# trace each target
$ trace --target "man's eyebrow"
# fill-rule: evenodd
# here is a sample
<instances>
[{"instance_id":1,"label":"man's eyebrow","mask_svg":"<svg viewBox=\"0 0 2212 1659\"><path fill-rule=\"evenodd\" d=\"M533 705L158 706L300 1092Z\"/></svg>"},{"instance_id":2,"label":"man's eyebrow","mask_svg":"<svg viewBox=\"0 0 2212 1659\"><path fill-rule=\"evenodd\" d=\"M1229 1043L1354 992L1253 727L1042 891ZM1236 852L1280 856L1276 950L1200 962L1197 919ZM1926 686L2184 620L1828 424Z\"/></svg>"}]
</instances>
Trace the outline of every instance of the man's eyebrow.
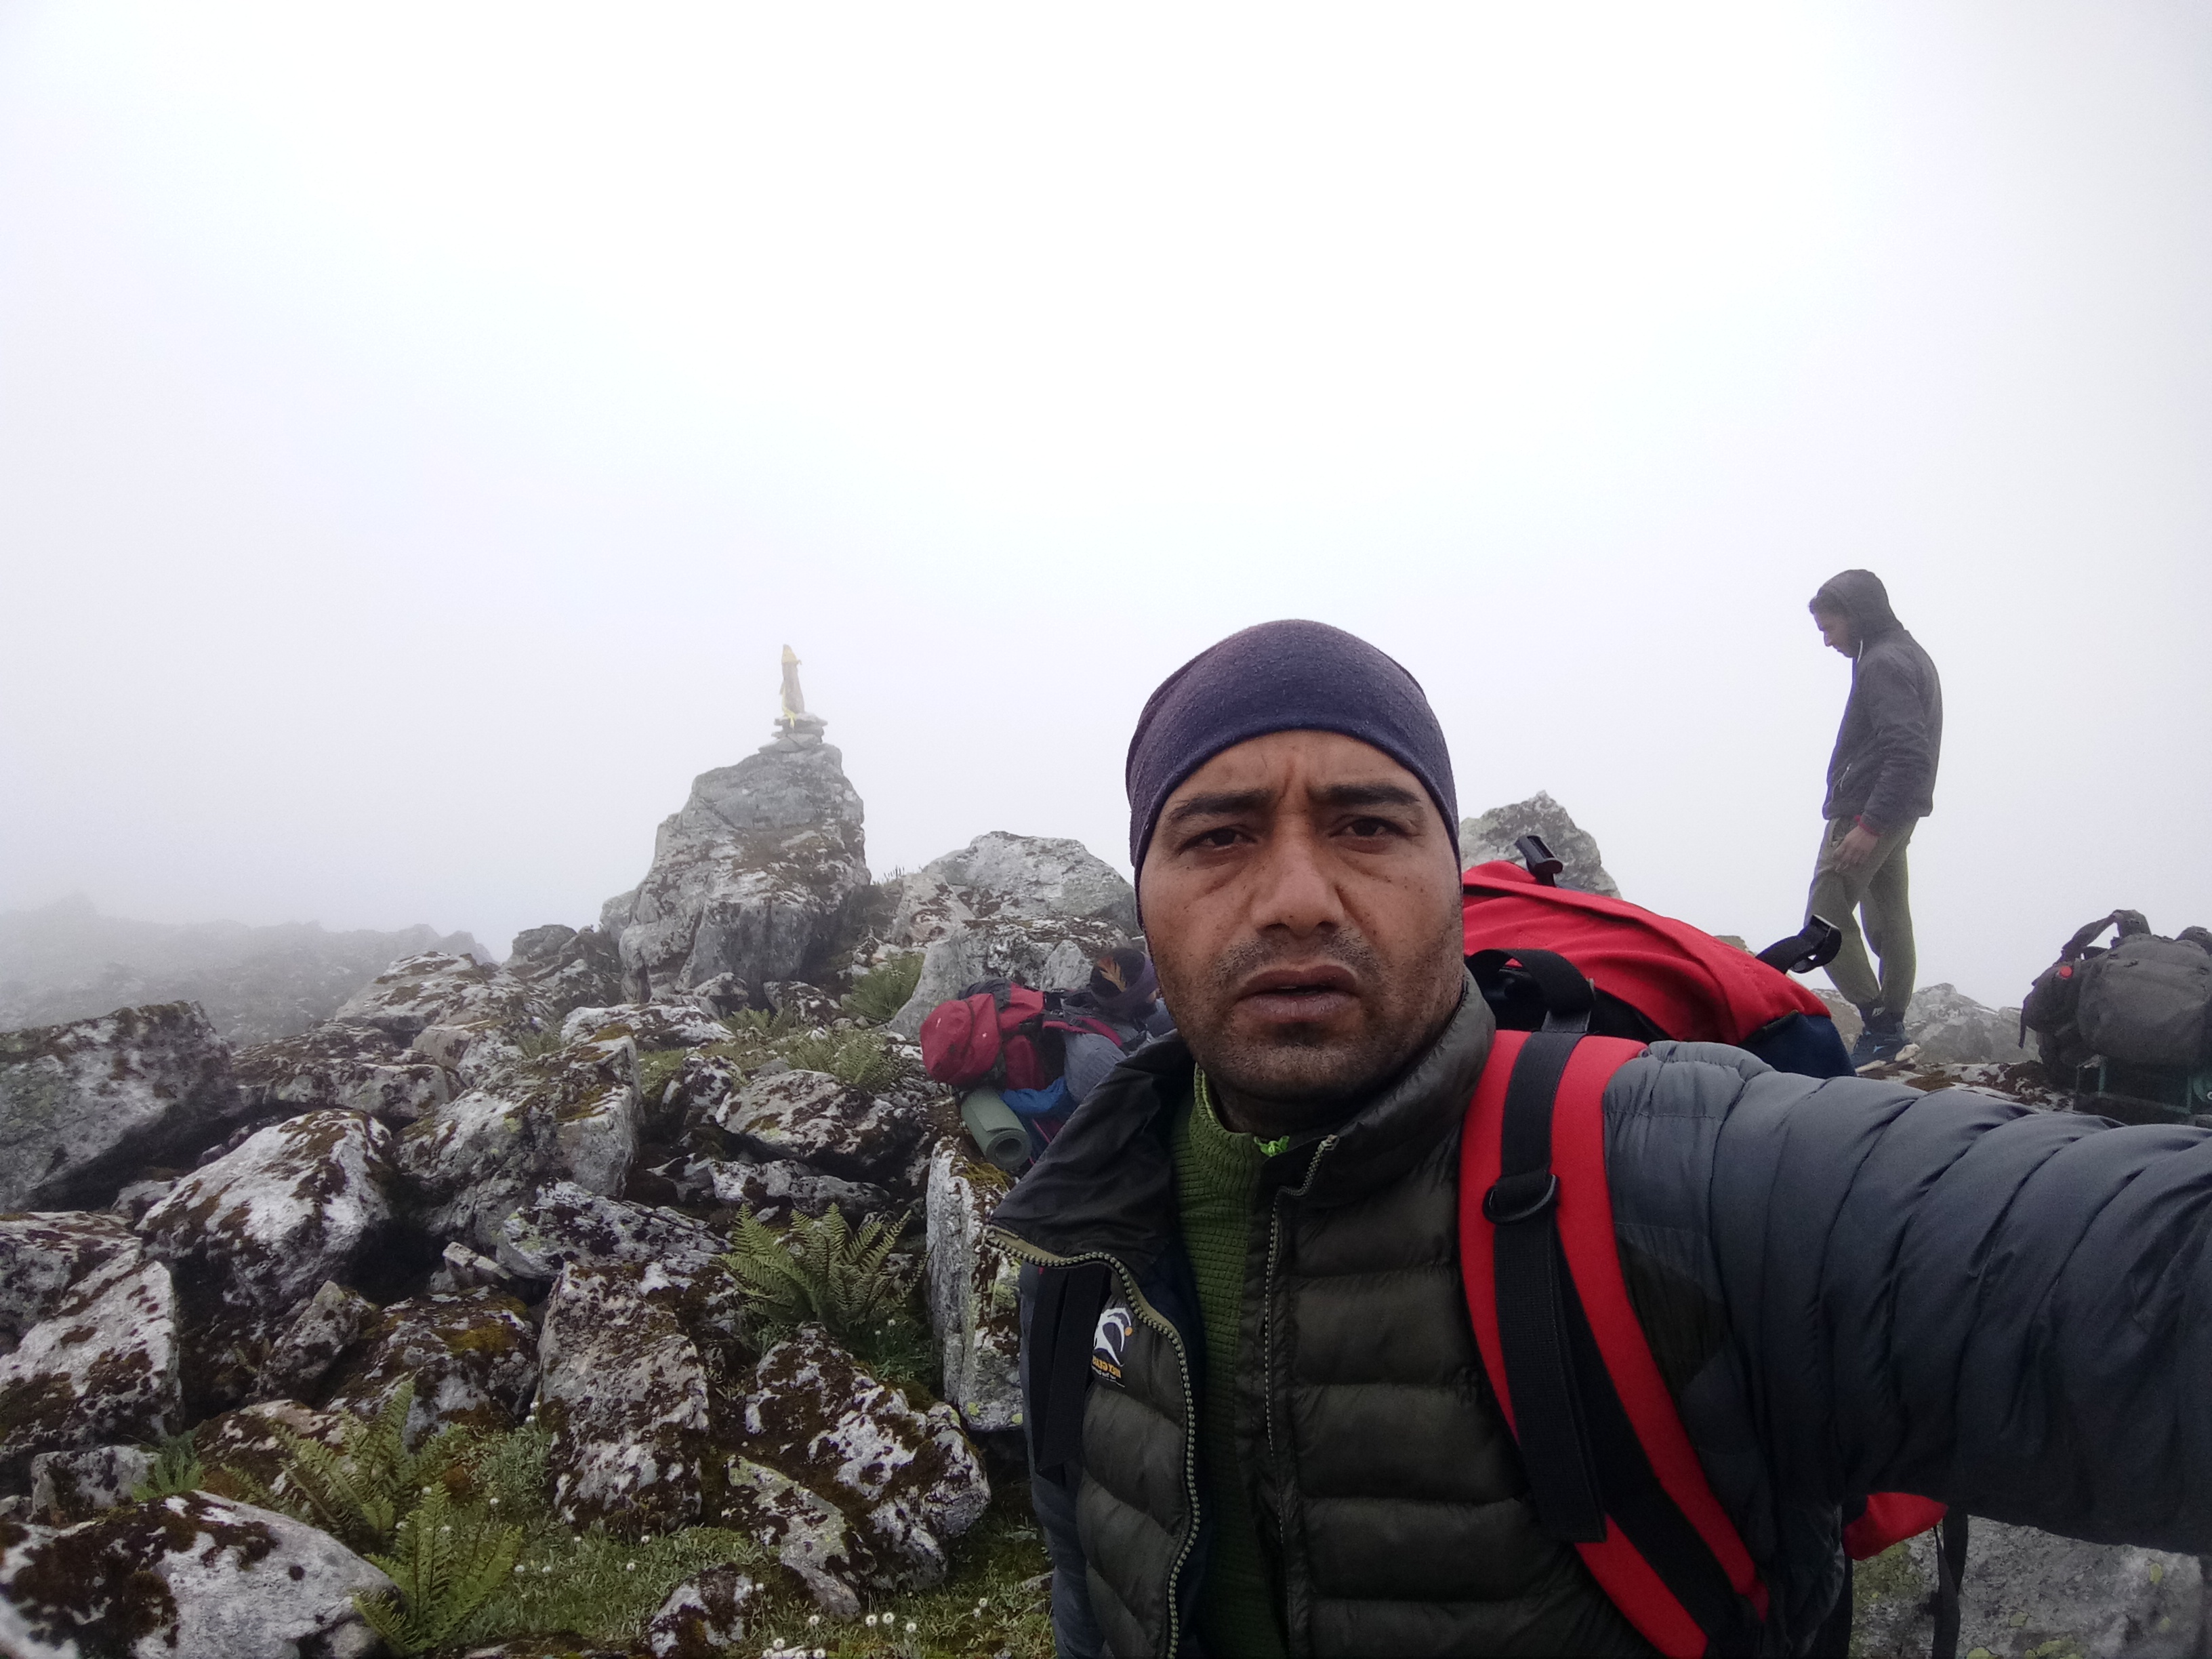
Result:
<instances>
[{"instance_id":1,"label":"man's eyebrow","mask_svg":"<svg viewBox=\"0 0 2212 1659\"><path fill-rule=\"evenodd\" d=\"M1219 792L1194 795L1169 808L1165 821L1170 824L1180 824L1201 817L1231 816L1263 810L1272 805L1276 796L1273 790L1254 789L1232 792Z\"/></svg>"},{"instance_id":2,"label":"man's eyebrow","mask_svg":"<svg viewBox=\"0 0 2212 1659\"><path fill-rule=\"evenodd\" d=\"M1417 806L1427 799L1424 793L1388 781L1333 785L1311 791L1308 799L1320 805L1340 807L1374 806Z\"/></svg>"}]
</instances>

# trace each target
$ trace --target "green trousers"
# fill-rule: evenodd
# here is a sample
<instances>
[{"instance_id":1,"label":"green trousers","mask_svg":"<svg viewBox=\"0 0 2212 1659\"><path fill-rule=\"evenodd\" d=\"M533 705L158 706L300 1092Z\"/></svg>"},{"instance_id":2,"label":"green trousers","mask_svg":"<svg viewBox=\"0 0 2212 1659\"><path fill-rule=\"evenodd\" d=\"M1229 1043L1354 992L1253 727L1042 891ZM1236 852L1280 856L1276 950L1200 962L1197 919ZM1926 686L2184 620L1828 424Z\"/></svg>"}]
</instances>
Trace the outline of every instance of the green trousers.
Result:
<instances>
[{"instance_id":1,"label":"green trousers","mask_svg":"<svg viewBox=\"0 0 2212 1659\"><path fill-rule=\"evenodd\" d=\"M1917 963L1910 912L1907 848L1917 820L1880 837L1869 859L1853 872L1836 868L1835 850L1853 824L1844 818L1825 825L1808 901L1808 915L1816 914L1841 928L1844 937L1843 949L1827 968L1834 988L1864 1014L1902 1018L1914 989ZM1869 957L1879 959L1879 972Z\"/></svg>"}]
</instances>

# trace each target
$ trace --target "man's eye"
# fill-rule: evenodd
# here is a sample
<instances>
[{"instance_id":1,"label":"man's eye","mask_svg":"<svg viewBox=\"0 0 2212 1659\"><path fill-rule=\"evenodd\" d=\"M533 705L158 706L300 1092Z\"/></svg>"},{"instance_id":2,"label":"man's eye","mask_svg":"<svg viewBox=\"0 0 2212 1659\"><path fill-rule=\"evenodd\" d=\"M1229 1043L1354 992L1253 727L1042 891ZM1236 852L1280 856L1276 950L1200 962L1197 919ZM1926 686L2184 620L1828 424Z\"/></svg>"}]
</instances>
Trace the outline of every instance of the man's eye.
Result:
<instances>
[{"instance_id":1,"label":"man's eye","mask_svg":"<svg viewBox=\"0 0 2212 1659\"><path fill-rule=\"evenodd\" d=\"M1400 826L1389 820L1370 817L1353 820L1347 827L1348 832L1356 837L1371 839L1395 836L1401 833Z\"/></svg>"},{"instance_id":2,"label":"man's eye","mask_svg":"<svg viewBox=\"0 0 2212 1659\"><path fill-rule=\"evenodd\" d=\"M1218 849L1232 846L1243 833L1234 826L1223 826L1200 834L1186 844L1189 849Z\"/></svg>"}]
</instances>

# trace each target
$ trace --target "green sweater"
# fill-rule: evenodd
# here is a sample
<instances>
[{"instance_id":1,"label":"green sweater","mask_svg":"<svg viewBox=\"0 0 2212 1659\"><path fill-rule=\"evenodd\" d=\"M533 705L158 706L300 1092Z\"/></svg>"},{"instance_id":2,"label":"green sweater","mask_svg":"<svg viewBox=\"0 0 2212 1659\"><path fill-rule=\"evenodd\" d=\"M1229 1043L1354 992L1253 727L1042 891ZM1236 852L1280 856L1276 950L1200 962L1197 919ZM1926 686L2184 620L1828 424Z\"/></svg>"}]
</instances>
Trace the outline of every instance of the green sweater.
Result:
<instances>
[{"instance_id":1,"label":"green sweater","mask_svg":"<svg viewBox=\"0 0 2212 1659\"><path fill-rule=\"evenodd\" d=\"M1207 1652L1222 1659L1279 1659L1285 1653L1270 1580L1246 1486L1238 1470L1234 1437L1235 1393L1229 1382L1239 1371L1238 1326L1255 1227L1255 1199L1267 1155L1254 1136L1228 1131L1216 1116L1201 1075L1175 1121L1172 1146L1182 1237L1193 1268L1204 1328L1206 1384L1200 1407L1200 1454L1205 1502L1212 1521L1210 1560L1199 1596L1198 1627Z\"/></svg>"}]
</instances>

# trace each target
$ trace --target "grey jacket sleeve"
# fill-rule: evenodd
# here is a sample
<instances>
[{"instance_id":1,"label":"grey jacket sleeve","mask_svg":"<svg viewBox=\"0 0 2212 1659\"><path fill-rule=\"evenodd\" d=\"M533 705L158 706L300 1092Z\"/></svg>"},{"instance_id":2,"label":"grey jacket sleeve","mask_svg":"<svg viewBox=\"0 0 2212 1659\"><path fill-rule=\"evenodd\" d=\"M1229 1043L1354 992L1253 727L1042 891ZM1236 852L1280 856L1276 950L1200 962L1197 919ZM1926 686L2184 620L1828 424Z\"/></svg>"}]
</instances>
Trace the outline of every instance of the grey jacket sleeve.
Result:
<instances>
[{"instance_id":1,"label":"grey jacket sleeve","mask_svg":"<svg viewBox=\"0 0 2212 1659\"><path fill-rule=\"evenodd\" d=\"M1625 1244L1639 1226L1718 1293L1736 1391L1778 1512L1884 1489L1920 1492L1981 1515L2084 1538L2197 1553L2212 1547L2212 1133L2189 1127L2119 1127L2090 1117L2039 1112L1965 1090L1928 1094L1857 1078L1818 1081L1768 1071L1732 1050L1657 1044L1607 1091L1608 1158Z\"/></svg>"},{"instance_id":2,"label":"grey jacket sleeve","mask_svg":"<svg viewBox=\"0 0 2212 1659\"><path fill-rule=\"evenodd\" d=\"M1920 683L1924 661L1901 642L1869 650L1853 692L1864 711L1871 775L1861 814L1880 832L1895 831L1924 811L1932 797L1937 762L1936 733L1931 729L1929 688Z\"/></svg>"}]
</instances>

